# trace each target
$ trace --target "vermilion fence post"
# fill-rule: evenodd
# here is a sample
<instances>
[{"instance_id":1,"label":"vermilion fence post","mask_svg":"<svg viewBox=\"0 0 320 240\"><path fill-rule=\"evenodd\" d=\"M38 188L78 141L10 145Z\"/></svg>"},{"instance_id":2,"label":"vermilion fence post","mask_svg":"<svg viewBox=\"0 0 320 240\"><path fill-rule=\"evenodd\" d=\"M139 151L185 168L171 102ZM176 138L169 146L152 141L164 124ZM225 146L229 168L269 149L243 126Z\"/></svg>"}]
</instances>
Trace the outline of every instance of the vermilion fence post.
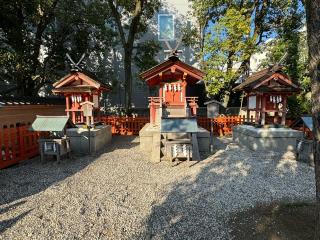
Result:
<instances>
[{"instance_id":1,"label":"vermilion fence post","mask_svg":"<svg viewBox=\"0 0 320 240\"><path fill-rule=\"evenodd\" d=\"M9 132L10 137L10 141L11 157L12 161L18 162L19 160L16 154L17 150L16 152L17 146L17 134L16 129L14 125L10 125Z\"/></svg>"},{"instance_id":2,"label":"vermilion fence post","mask_svg":"<svg viewBox=\"0 0 320 240\"><path fill-rule=\"evenodd\" d=\"M4 133L3 135L4 141L3 140L4 144L4 150L5 154L4 154L6 162L7 161L9 161L9 138L8 129L6 125L5 125L3 129Z\"/></svg>"},{"instance_id":3,"label":"vermilion fence post","mask_svg":"<svg viewBox=\"0 0 320 240\"><path fill-rule=\"evenodd\" d=\"M3 131L1 127L0 128L0 168L2 168L3 158L3 140L2 142L3 136Z\"/></svg>"},{"instance_id":4,"label":"vermilion fence post","mask_svg":"<svg viewBox=\"0 0 320 240\"><path fill-rule=\"evenodd\" d=\"M25 159L26 155L25 157L25 151L24 134L24 128L23 124L19 124L17 127L18 131L16 132L18 132L19 146L19 159L20 161L24 159Z\"/></svg>"}]
</instances>

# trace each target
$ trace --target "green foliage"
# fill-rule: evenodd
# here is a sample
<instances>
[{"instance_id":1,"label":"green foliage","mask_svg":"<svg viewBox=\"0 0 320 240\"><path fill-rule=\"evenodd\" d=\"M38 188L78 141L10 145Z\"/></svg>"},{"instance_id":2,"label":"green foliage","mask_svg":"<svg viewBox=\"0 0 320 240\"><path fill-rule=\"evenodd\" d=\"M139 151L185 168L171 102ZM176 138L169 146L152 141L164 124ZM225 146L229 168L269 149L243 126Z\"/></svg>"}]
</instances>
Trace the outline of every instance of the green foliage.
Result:
<instances>
[{"instance_id":1,"label":"green foliage","mask_svg":"<svg viewBox=\"0 0 320 240\"><path fill-rule=\"evenodd\" d=\"M299 85L302 90L299 95L290 97L288 103L289 109L289 113L292 117L296 117L302 114L311 114L311 94L310 96L311 87L310 78L307 71L308 56L308 52L306 38L306 32L303 28L303 24L304 12L298 9L298 0L292 0L288 13L285 18L281 19L281 24L277 31L278 35L276 39L270 41L264 49L267 53L267 57L262 64L263 67L279 62L282 57L287 53L287 56L282 63L284 72L289 75L292 80Z\"/></svg>"},{"instance_id":2,"label":"green foliage","mask_svg":"<svg viewBox=\"0 0 320 240\"><path fill-rule=\"evenodd\" d=\"M229 8L226 12L224 16L214 25L209 29L205 38L203 56L205 60L204 69L206 73L207 90L210 94L215 95L219 94L222 90L230 88L237 76L237 69L234 68L234 64L243 61L248 58L255 47L250 36L250 19L244 13L244 11L239 11L233 8Z\"/></svg>"},{"instance_id":3,"label":"green foliage","mask_svg":"<svg viewBox=\"0 0 320 240\"><path fill-rule=\"evenodd\" d=\"M149 41L142 42L138 44L137 43L136 52L134 59L136 65L139 69L140 71L144 71L158 64L154 57L161 49L159 42L153 40L149 40Z\"/></svg>"},{"instance_id":4,"label":"green foliage","mask_svg":"<svg viewBox=\"0 0 320 240\"><path fill-rule=\"evenodd\" d=\"M202 61L200 65L207 74L206 79L206 84L208 92L218 98L229 100L224 96L229 94L236 80L241 76L245 77L248 72L250 64L250 57L257 52L261 44L273 33L282 26L286 18L288 24L297 26L302 23L300 18L293 19L297 10L296 0L282 1L284 0L262 1L251 0L247 1L230 0L190 0L193 9L192 13L198 25L185 33L186 37L184 39L187 44L196 46L201 52L198 58Z\"/></svg>"},{"instance_id":5,"label":"green foliage","mask_svg":"<svg viewBox=\"0 0 320 240\"><path fill-rule=\"evenodd\" d=\"M65 73L66 69L65 60L65 54L68 53L76 60L85 52L87 56L87 69L98 74L109 72L110 68L106 67L102 67L105 61L100 51L106 52L114 43L115 34L107 23L110 16L108 5L98 0L91 0L87 1L83 0L76 1L72 0L56 0L42 1L32 0L30 1L3 1L0 13L0 31L1 35L0 42L0 73L2 80L12 85L16 85L19 95L32 95L37 94L38 90L46 84L51 83ZM109 81L105 77L104 81Z\"/></svg>"}]
</instances>

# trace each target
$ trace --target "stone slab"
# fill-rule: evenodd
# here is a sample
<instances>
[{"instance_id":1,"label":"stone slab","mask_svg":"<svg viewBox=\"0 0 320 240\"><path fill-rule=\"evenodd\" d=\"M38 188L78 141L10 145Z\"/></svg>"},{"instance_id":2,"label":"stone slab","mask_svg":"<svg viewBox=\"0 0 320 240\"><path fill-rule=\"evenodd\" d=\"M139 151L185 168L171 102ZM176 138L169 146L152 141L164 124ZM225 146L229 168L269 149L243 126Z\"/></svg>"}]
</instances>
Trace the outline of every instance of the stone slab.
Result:
<instances>
[{"instance_id":1,"label":"stone slab","mask_svg":"<svg viewBox=\"0 0 320 240\"><path fill-rule=\"evenodd\" d=\"M148 123L139 131L140 145L140 149L151 154L152 152L154 139L160 139L160 127L161 126ZM203 128L199 127L198 128L197 137L199 149L200 152L209 152L210 148L210 132ZM169 136L173 137L174 133L170 133L171 135Z\"/></svg>"},{"instance_id":2,"label":"stone slab","mask_svg":"<svg viewBox=\"0 0 320 240\"><path fill-rule=\"evenodd\" d=\"M254 126L244 125L233 126L233 140L255 151L264 151L262 150L283 152L290 151L296 151L296 145L297 139L302 138L303 134L301 131L294 130L289 128L255 128Z\"/></svg>"},{"instance_id":3,"label":"stone slab","mask_svg":"<svg viewBox=\"0 0 320 240\"><path fill-rule=\"evenodd\" d=\"M67 129L66 134L70 139L70 144L71 150L73 153L80 154L88 154L89 152L89 138L90 140L90 147L91 153L94 153L101 150L111 142L112 134L110 125L104 125L102 126L97 126L96 128L88 130L89 129L81 128L73 128Z\"/></svg>"}]
</instances>

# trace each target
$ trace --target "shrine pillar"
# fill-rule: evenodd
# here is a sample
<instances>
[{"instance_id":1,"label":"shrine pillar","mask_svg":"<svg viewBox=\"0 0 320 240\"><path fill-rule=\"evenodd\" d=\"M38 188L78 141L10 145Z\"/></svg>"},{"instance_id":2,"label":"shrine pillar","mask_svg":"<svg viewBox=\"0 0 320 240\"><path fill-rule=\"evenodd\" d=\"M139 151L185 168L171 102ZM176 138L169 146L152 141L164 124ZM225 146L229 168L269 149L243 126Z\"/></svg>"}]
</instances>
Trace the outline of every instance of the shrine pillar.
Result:
<instances>
[{"instance_id":1,"label":"shrine pillar","mask_svg":"<svg viewBox=\"0 0 320 240\"><path fill-rule=\"evenodd\" d=\"M250 116L249 103L249 94L247 94L247 122L250 122Z\"/></svg>"},{"instance_id":2,"label":"shrine pillar","mask_svg":"<svg viewBox=\"0 0 320 240\"><path fill-rule=\"evenodd\" d=\"M70 116L69 110L70 108L70 96L68 95L66 95L66 113L69 118Z\"/></svg>"},{"instance_id":3,"label":"shrine pillar","mask_svg":"<svg viewBox=\"0 0 320 240\"><path fill-rule=\"evenodd\" d=\"M283 105L282 114L281 125L285 125L286 121L286 115L287 101L287 96L283 96Z\"/></svg>"},{"instance_id":4,"label":"shrine pillar","mask_svg":"<svg viewBox=\"0 0 320 240\"><path fill-rule=\"evenodd\" d=\"M258 123L259 121L260 103L259 105L261 97L258 95L256 95L256 107L255 111L256 109L255 114L255 123Z\"/></svg>"},{"instance_id":5,"label":"shrine pillar","mask_svg":"<svg viewBox=\"0 0 320 240\"><path fill-rule=\"evenodd\" d=\"M262 95L262 109L261 124L264 125L265 125L266 121L266 96L264 95Z\"/></svg>"}]
</instances>

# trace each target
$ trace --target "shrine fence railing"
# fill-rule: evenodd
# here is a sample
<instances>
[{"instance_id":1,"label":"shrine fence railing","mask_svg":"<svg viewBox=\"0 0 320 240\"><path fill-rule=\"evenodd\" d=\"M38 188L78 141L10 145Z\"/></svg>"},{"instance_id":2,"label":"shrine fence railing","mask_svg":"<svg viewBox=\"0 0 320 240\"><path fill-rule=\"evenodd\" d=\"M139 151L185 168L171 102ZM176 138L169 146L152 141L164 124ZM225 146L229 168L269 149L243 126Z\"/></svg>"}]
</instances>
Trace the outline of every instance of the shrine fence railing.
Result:
<instances>
[{"instance_id":1,"label":"shrine fence railing","mask_svg":"<svg viewBox=\"0 0 320 240\"><path fill-rule=\"evenodd\" d=\"M29 131L30 125L16 124L18 125L11 125L9 126L5 125L0 128L0 169L4 168L22 161L33 157L39 154L38 141L39 133Z\"/></svg>"},{"instance_id":2,"label":"shrine fence railing","mask_svg":"<svg viewBox=\"0 0 320 240\"><path fill-rule=\"evenodd\" d=\"M138 135L140 130L142 129L144 125L150 121L149 117L144 116L140 117L111 116L102 116L100 120L106 124L111 125L112 129L112 134L117 135ZM214 119L212 119L205 117L197 117L197 121L200 126L210 131L211 125L212 120L213 122L213 130L215 134L221 136L230 135L232 132L232 126L242 124L245 120L245 116L221 116ZM253 121L253 119L250 120Z\"/></svg>"}]
</instances>

